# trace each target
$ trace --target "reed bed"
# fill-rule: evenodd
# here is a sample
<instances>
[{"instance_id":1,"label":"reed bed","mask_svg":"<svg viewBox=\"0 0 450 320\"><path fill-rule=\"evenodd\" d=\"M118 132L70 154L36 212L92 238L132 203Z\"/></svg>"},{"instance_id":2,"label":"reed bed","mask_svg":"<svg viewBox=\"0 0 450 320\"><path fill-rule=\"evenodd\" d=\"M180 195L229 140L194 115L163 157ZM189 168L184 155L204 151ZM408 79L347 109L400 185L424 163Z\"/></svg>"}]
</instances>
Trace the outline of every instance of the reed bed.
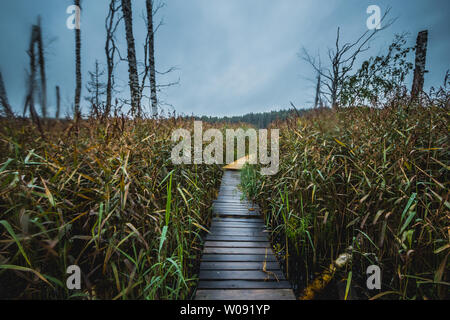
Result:
<instances>
[{"instance_id":1,"label":"reed bed","mask_svg":"<svg viewBox=\"0 0 450 320\"><path fill-rule=\"evenodd\" d=\"M314 112L305 117L289 119L272 125L280 130L280 170L275 176L261 176L256 167L246 166L242 173L242 186L249 196L263 207L266 222L272 232L274 248L284 263L284 268L299 295L337 256L349 249L352 255L351 263L338 273L322 294L322 298L397 299L449 299L449 278L450 230L449 175L450 159L448 121L448 100L446 106L408 107L399 103L383 108L355 107L341 109L337 111L325 110ZM368 265L378 265L381 269L381 290L369 290L366 285Z\"/></svg>"},{"instance_id":2,"label":"reed bed","mask_svg":"<svg viewBox=\"0 0 450 320\"><path fill-rule=\"evenodd\" d=\"M222 172L217 165L173 165L169 158L173 145L170 139L173 128L192 126L192 122L184 119L152 120L127 120L122 117L101 120L83 120L77 128L70 122L48 120L42 124L46 129L43 137L29 120L1 120L0 139L0 298L13 299L183 299L191 297L196 284L196 271L201 249L200 236L208 222L211 202L216 195ZM78 265L82 271L82 290L69 290L66 285L67 269L69 265Z\"/></svg>"}]
</instances>

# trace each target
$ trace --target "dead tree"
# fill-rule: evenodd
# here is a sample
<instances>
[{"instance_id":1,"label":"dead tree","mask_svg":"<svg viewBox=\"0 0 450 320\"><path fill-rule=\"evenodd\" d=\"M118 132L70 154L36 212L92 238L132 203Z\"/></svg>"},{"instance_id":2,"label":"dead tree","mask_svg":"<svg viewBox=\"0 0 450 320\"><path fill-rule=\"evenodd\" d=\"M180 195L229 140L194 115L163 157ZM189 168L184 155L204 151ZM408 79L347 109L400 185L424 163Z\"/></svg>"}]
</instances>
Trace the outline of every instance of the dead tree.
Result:
<instances>
[{"instance_id":1,"label":"dead tree","mask_svg":"<svg viewBox=\"0 0 450 320\"><path fill-rule=\"evenodd\" d=\"M47 118L47 92L46 79L45 64L44 51L42 37L41 19L42 18L38 17L37 32L37 36L36 40L38 52L38 58L40 70L40 80L41 84L40 91L40 95L41 99L40 100L42 116L44 119Z\"/></svg>"},{"instance_id":2,"label":"dead tree","mask_svg":"<svg viewBox=\"0 0 450 320\"><path fill-rule=\"evenodd\" d=\"M416 44L415 66L413 82L411 92L411 100L416 100L419 95L423 91L424 79L424 75L426 71L425 69L427 48L428 34L428 30L423 30L418 33Z\"/></svg>"},{"instance_id":3,"label":"dead tree","mask_svg":"<svg viewBox=\"0 0 450 320\"><path fill-rule=\"evenodd\" d=\"M76 122L80 115L80 104L82 85L81 62L81 30L79 25L75 29L75 59L76 79L76 83L74 107L74 116ZM74 4L79 7L81 12L80 0L74 0Z\"/></svg>"},{"instance_id":4,"label":"dead tree","mask_svg":"<svg viewBox=\"0 0 450 320\"><path fill-rule=\"evenodd\" d=\"M5 115L8 117L14 117L14 112L13 114L12 109L8 99L6 90L4 84L2 74L0 70L0 103L3 107Z\"/></svg>"},{"instance_id":5,"label":"dead tree","mask_svg":"<svg viewBox=\"0 0 450 320\"><path fill-rule=\"evenodd\" d=\"M35 109L34 102L34 98L36 85L35 81L36 73L36 64L35 49L35 45L39 36L39 28L37 25L33 25L32 28L31 37L29 47L28 54L30 58L30 71L28 81L28 90L27 95L25 100L24 111L24 117L28 108L29 109L31 117L37 126L43 137L43 132L39 117Z\"/></svg>"},{"instance_id":6,"label":"dead tree","mask_svg":"<svg viewBox=\"0 0 450 320\"><path fill-rule=\"evenodd\" d=\"M115 60L115 56L117 49L115 43L115 33L118 25L121 19L116 19L116 14L120 8L119 0L111 0L110 2L108 15L105 20L106 38L105 48L107 71L106 96L106 103L105 108L104 115L108 116L111 112L112 98L112 93L114 89L114 76Z\"/></svg>"},{"instance_id":7,"label":"dead tree","mask_svg":"<svg viewBox=\"0 0 450 320\"><path fill-rule=\"evenodd\" d=\"M59 119L60 111L60 87L58 86L56 86L56 109L55 118L58 119Z\"/></svg>"},{"instance_id":8,"label":"dead tree","mask_svg":"<svg viewBox=\"0 0 450 320\"><path fill-rule=\"evenodd\" d=\"M34 96L36 93L36 89L39 88L40 106L41 104L42 115L44 119L47 117L46 78L45 67L45 62L43 44L42 38L41 21L40 17L38 17L38 23L32 26L31 36L28 53L30 57L30 72L28 80L28 90L26 98L26 102L24 108L24 117L28 108L33 121L40 127L40 121L34 105ZM36 53L37 55L37 61L39 65L40 73L40 87L38 88L36 82Z\"/></svg>"},{"instance_id":9,"label":"dead tree","mask_svg":"<svg viewBox=\"0 0 450 320\"><path fill-rule=\"evenodd\" d=\"M146 0L147 16L148 41L148 59L150 75L150 89L151 93L152 115L155 117L157 114L157 103L156 80L155 62L154 51L154 40L153 17L153 0Z\"/></svg>"},{"instance_id":10,"label":"dead tree","mask_svg":"<svg viewBox=\"0 0 450 320\"><path fill-rule=\"evenodd\" d=\"M177 81L164 84L157 84L156 79L156 74L162 75L166 75L176 70L176 67L171 67L167 70L163 72L159 72L156 70L154 52L155 54L155 47L154 36L159 29L163 24L162 19L156 26L154 22L156 14L165 4L159 1L156 6L154 1L146 1L147 9L147 19L144 18L147 25L147 33L146 40L144 44L144 70L143 68L140 90L140 97L144 97L144 89L148 87L150 88L150 98L152 109L152 113L153 117L156 117L158 113L158 107L161 103L157 97L157 91L161 89L161 88L170 87L179 83L179 78ZM146 83L148 76L149 78L150 85L146 87ZM162 104L171 105L166 103Z\"/></svg>"},{"instance_id":11,"label":"dead tree","mask_svg":"<svg viewBox=\"0 0 450 320\"><path fill-rule=\"evenodd\" d=\"M122 0L122 7L123 17L125 24L125 28L127 44L127 55L128 65L129 79L129 83L131 98L131 111L132 115L136 115L141 118L141 108L140 103L141 97L138 72L137 65L135 45L132 22L132 11L131 0Z\"/></svg>"},{"instance_id":12,"label":"dead tree","mask_svg":"<svg viewBox=\"0 0 450 320\"><path fill-rule=\"evenodd\" d=\"M315 71L321 76L321 83L327 90L322 92L335 110L338 106L338 100L343 82L347 79L349 73L352 69L355 61L359 54L369 49L369 42L376 34L392 25L395 20L385 21L390 10L388 9L383 16L380 23L382 27L376 29L365 31L357 40L352 43L341 44L340 33L340 29L338 26L336 35L335 48L333 49L328 49L328 57L330 66L327 68L322 68L320 65L320 58L318 63L315 58L311 56L304 47L300 56L305 61L312 66Z\"/></svg>"},{"instance_id":13,"label":"dead tree","mask_svg":"<svg viewBox=\"0 0 450 320\"><path fill-rule=\"evenodd\" d=\"M93 72L89 71L90 80L87 84L86 88L90 95L84 99L90 102L92 108L90 113L99 116L100 114L101 98L106 92L106 85L101 82L100 78L104 75L104 71L100 70L98 61L96 59L95 64L95 69Z\"/></svg>"},{"instance_id":14,"label":"dead tree","mask_svg":"<svg viewBox=\"0 0 450 320\"><path fill-rule=\"evenodd\" d=\"M319 72L317 76L317 81L316 90L315 99L314 108L317 108L320 104L320 106L322 105L321 96L321 90L320 92L321 84L321 76Z\"/></svg>"}]
</instances>

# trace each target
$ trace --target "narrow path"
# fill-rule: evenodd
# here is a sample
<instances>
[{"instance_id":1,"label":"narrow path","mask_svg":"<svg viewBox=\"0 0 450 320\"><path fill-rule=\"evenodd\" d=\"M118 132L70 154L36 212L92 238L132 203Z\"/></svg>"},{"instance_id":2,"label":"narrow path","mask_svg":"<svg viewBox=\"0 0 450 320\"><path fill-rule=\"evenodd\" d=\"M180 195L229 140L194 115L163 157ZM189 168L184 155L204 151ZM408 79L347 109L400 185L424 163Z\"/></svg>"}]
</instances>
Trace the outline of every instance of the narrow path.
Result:
<instances>
[{"instance_id":1,"label":"narrow path","mask_svg":"<svg viewBox=\"0 0 450 320\"><path fill-rule=\"evenodd\" d=\"M274 255L271 246L264 228L264 224L257 207L253 207L251 203L243 198L242 193L237 187L240 182L240 171L224 171L218 198L213 204L213 219L209 234L207 235L201 261L198 287L195 299L200 300L293 300L295 297L290 285L286 280Z\"/></svg>"}]
</instances>

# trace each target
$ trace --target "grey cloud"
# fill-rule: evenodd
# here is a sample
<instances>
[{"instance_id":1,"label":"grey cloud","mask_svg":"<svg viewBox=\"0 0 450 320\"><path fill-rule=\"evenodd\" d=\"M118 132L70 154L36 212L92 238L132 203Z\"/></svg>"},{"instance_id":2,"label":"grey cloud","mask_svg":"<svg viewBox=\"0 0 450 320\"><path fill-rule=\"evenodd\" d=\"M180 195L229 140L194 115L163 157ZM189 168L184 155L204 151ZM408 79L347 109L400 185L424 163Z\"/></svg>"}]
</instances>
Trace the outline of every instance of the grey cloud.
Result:
<instances>
[{"instance_id":1,"label":"grey cloud","mask_svg":"<svg viewBox=\"0 0 450 320\"><path fill-rule=\"evenodd\" d=\"M371 54L377 54L393 37L394 33L410 31L409 45L413 45L418 31L424 28L430 29L429 57L427 65L426 87L441 84L445 71L449 68L448 55L450 47L448 39L450 2L445 0L425 1L382 1L350 0L310 1L286 0L281 1L261 0L168 0L159 15L165 22L156 35L156 62L158 70L163 71L172 66L178 67L179 71L167 76L158 76L159 83L166 83L181 78L180 84L165 90L160 94L163 100L173 105L178 112L187 114L214 115L234 115L288 107L290 101L301 107L310 107L315 85L307 80L315 77L313 70L296 56L303 46L314 52L326 53L327 48L333 45L337 26L341 27L344 40L350 41L365 31L366 9L369 4L378 4L383 10L388 6L392 7L392 16L398 16L397 22L372 42ZM17 0L0 2L0 65L10 99L16 111L21 111L24 94L24 81L28 60L26 52L31 24L41 15L46 39L58 39L49 46L47 58L50 104L54 103L52 87L60 84L66 109L70 107L74 92L73 32L65 28L66 7L73 2L69 0ZM107 0L83 1L82 22L82 67L84 83L96 59L104 63L104 21L108 4ZM145 25L141 15L146 7L143 0L134 0L135 35L137 45L142 44L145 36ZM116 76L124 97L128 96L126 63L122 63L117 70ZM125 42L120 40L121 52L125 54ZM138 53L138 58L143 59L142 48ZM121 25L118 39L124 34Z\"/></svg>"}]
</instances>

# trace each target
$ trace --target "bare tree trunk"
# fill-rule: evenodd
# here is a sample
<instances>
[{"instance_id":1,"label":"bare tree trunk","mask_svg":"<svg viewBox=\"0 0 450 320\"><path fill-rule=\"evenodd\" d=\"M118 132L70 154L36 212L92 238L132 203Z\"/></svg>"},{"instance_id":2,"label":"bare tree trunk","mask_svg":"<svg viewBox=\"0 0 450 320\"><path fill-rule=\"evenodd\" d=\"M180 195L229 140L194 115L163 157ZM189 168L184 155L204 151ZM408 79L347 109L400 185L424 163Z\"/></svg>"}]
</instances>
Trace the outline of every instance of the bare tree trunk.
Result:
<instances>
[{"instance_id":1,"label":"bare tree trunk","mask_svg":"<svg viewBox=\"0 0 450 320\"><path fill-rule=\"evenodd\" d=\"M146 0L147 14L147 22L149 43L148 46L148 53L150 73L150 87L151 93L152 115L157 116L157 103L156 80L155 62L154 51L154 40L153 17L153 0Z\"/></svg>"},{"instance_id":2,"label":"bare tree trunk","mask_svg":"<svg viewBox=\"0 0 450 320\"><path fill-rule=\"evenodd\" d=\"M320 91L321 79L320 72L317 77L318 81L317 82L316 90L315 101L314 108L317 108L319 104L320 96Z\"/></svg>"},{"instance_id":3,"label":"bare tree trunk","mask_svg":"<svg viewBox=\"0 0 450 320\"><path fill-rule=\"evenodd\" d=\"M47 92L46 83L45 62L43 44L42 38L41 19L42 18L38 17L37 32L37 36L36 40L38 49L40 71L41 89L41 93L40 91L41 97L41 107L42 115L44 119L47 118Z\"/></svg>"},{"instance_id":4,"label":"bare tree trunk","mask_svg":"<svg viewBox=\"0 0 450 320\"><path fill-rule=\"evenodd\" d=\"M141 117L140 97L139 80L137 65L136 55L135 44L133 33L132 20L132 11L131 0L122 0L122 6L123 16L125 24L126 37L127 43L127 55L129 70L129 82L131 98L131 108L132 114Z\"/></svg>"},{"instance_id":5,"label":"bare tree trunk","mask_svg":"<svg viewBox=\"0 0 450 320\"><path fill-rule=\"evenodd\" d=\"M107 73L106 96L106 100L105 115L107 116L110 114L112 102L112 94L114 83L114 60L116 49L114 41L114 34L118 24L119 20L114 23L115 15L119 8L116 5L119 0L111 0L110 2L108 15L105 21L106 31L106 38L105 49L107 64Z\"/></svg>"},{"instance_id":6,"label":"bare tree trunk","mask_svg":"<svg viewBox=\"0 0 450 320\"><path fill-rule=\"evenodd\" d=\"M29 86L24 109L24 116L28 105L30 113L32 119L38 127L39 131L40 131L42 136L44 136L42 128L39 117L35 109L34 104L35 79L36 71L36 62L34 48L38 38L38 32L39 34L38 26L34 25L32 28L32 30L28 53L30 57L30 73L28 82Z\"/></svg>"},{"instance_id":7,"label":"bare tree trunk","mask_svg":"<svg viewBox=\"0 0 450 320\"><path fill-rule=\"evenodd\" d=\"M415 66L413 83L411 93L411 100L416 100L419 95L423 90L424 80L424 73L426 72L425 68L426 60L427 47L428 35L428 30L425 30L418 33L416 45L416 49Z\"/></svg>"},{"instance_id":8,"label":"bare tree trunk","mask_svg":"<svg viewBox=\"0 0 450 320\"><path fill-rule=\"evenodd\" d=\"M94 76L95 84L94 82L95 98L95 105L97 109L97 113L98 113L99 103L100 103L99 99L100 93L100 82L99 78L100 76L98 59L95 62L95 72Z\"/></svg>"},{"instance_id":9,"label":"bare tree trunk","mask_svg":"<svg viewBox=\"0 0 450 320\"><path fill-rule=\"evenodd\" d=\"M333 81L332 83L331 100L332 107L333 109L337 109L338 108L337 99L338 93L337 95L338 87L337 81Z\"/></svg>"},{"instance_id":10,"label":"bare tree trunk","mask_svg":"<svg viewBox=\"0 0 450 320\"><path fill-rule=\"evenodd\" d=\"M82 85L81 62L81 32L80 28L75 28L75 54L76 56L75 60L76 64L76 88L75 92L74 113L75 111L74 117L77 122L80 115L80 104ZM74 4L81 9L80 0L74 0Z\"/></svg>"},{"instance_id":11,"label":"bare tree trunk","mask_svg":"<svg viewBox=\"0 0 450 320\"><path fill-rule=\"evenodd\" d=\"M35 79L35 74L36 72L34 45L37 36L36 32L36 28L34 25L32 28L32 33L28 53L30 57L30 71L28 83L29 86L27 99L27 105L29 108L30 114L33 120L34 120L37 115L35 111L34 104ZM24 112L25 114L26 109L26 107Z\"/></svg>"},{"instance_id":12,"label":"bare tree trunk","mask_svg":"<svg viewBox=\"0 0 450 320\"><path fill-rule=\"evenodd\" d=\"M346 75L340 76L341 70L345 68L340 64L342 64L341 60L342 54L340 48L339 42L340 38L340 30L339 26L337 30L336 45L336 50L335 54L332 59L332 72L333 76L331 82L331 104L333 109L335 110L339 107L337 103L339 86L342 82ZM353 60L356 56L356 52Z\"/></svg>"},{"instance_id":13,"label":"bare tree trunk","mask_svg":"<svg viewBox=\"0 0 450 320\"><path fill-rule=\"evenodd\" d=\"M59 119L60 113L60 87L58 86L56 86L56 111L55 118L58 119Z\"/></svg>"},{"instance_id":14,"label":"bare tree trunk","mask_svg":"<svg viewBox=\"0 0 450 320\"><path fill-rule=\"evenodd\" d=\"M11 106L10 106L3 80L2 74L0 70L0 104L3 106L4 110L5 113L7 117L14 117Z\"/></svg>"}]
</instances>

